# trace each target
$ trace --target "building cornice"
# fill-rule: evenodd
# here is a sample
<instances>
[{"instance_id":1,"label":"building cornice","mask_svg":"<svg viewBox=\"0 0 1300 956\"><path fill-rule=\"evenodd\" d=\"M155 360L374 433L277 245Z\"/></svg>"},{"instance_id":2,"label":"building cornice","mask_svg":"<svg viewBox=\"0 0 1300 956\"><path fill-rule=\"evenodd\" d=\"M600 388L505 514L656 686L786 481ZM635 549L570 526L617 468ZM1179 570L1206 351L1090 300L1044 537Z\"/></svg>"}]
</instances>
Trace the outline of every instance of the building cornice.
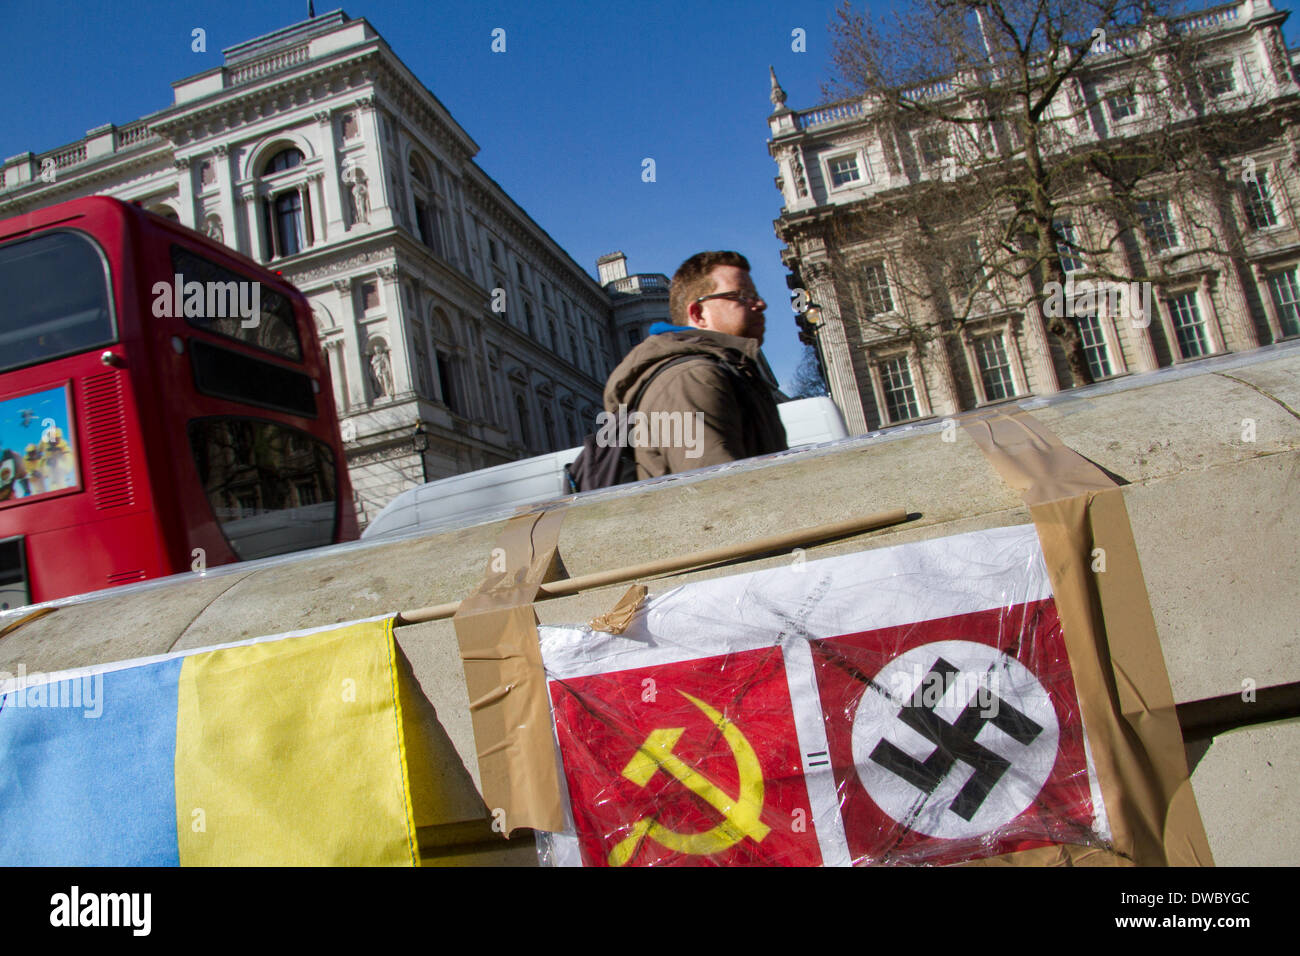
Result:
<instances>
[{"instance_id":1,"label":"building cornice","mask_svg":"<svg viewBox=\"0 0 1300 956\"><path fill-rule=\"evenodd\" d=\"M510 198L503 188L474 163L465 167L469 173L464 182L467 193L473 203L492 216L499 231L508 233L546 263L556 275L577 274L592 309L598 311L611 309L610 298L599 284L560 247L547 234L531 217Z\"/></svg>"}]
</instances>

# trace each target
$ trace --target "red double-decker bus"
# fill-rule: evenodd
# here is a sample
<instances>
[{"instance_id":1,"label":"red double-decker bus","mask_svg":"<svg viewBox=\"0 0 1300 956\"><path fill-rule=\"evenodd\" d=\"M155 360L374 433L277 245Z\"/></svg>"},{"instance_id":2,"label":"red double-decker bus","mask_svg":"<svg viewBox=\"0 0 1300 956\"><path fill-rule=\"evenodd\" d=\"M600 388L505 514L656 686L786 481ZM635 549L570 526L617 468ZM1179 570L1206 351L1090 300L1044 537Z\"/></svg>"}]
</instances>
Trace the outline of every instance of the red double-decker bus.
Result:
<instances>
[{"instance_id":1,"label":"red double-decker bus","mask_svg":"<svg viewBox=\"0 0 1300 956\"><path fill-rule=\"evenodd\" d=\"M91 196L0 222L0 606L12 607L165 575L349 540L358 534L328 374L306 298L282 278L192 230L111 198Z\"/></svg>"}]
</instances>

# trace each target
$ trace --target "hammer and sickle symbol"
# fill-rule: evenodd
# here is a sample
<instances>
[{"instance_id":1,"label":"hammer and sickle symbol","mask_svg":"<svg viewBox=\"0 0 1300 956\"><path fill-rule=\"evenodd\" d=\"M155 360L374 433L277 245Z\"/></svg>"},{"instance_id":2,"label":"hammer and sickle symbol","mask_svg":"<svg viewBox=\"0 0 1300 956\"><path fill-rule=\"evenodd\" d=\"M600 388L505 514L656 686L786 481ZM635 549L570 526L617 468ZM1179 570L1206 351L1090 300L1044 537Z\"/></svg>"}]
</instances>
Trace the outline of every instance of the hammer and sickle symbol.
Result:
<instances>
[{"instance_id":1,"label":"hammer and sickle symbol","mask_svg":"<svg viewBox=\"0 0 1300 956\"><path fill-rule=\"evenodd\" d=\"M731 847L746 837L760 843L771 830L759 820L764 798L764 782L761 766L751 745L735 725L707 703L679 690L682 695L699 709L721 732L731 751L739 773L739 795L733 798L673 753L674 747L686 728L662 728L652 731L622 771L624 777L642 788L662 769L720 813L724 820L707 831L696 833L681 833L660 825L656 820L644 818L634 824L630 833L611 850L608 859L611 866L623 866L632 858L643 839L648 838L671 850L692 855L711 855Z\"/></svg>"}]
</instances>

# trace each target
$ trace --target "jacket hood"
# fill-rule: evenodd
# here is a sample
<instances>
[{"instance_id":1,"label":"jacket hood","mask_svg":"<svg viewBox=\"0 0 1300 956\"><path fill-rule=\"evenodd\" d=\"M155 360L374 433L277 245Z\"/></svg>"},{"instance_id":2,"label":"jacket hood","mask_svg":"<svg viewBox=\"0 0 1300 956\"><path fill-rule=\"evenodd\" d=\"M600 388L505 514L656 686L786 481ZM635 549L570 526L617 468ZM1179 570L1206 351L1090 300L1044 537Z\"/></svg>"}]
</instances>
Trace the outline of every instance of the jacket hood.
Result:
<instances>
[{"instance_id":1,"label":"jacket hood","mask_svg":"<svg viewBox=\"0 0 1300 956\"><path fill-rule=\"evenodd\" d=\"M775 389L776 382L762 355L759 341L709 330L661 323L651 326L651 335L630 351L616 367L607 382L604 392L604 404L607 411L614 412L632 396L640 385L662 363L682 355L697 354L727 361L736 366L752 365L762 379Z\"/></svg>"}]
</instances>

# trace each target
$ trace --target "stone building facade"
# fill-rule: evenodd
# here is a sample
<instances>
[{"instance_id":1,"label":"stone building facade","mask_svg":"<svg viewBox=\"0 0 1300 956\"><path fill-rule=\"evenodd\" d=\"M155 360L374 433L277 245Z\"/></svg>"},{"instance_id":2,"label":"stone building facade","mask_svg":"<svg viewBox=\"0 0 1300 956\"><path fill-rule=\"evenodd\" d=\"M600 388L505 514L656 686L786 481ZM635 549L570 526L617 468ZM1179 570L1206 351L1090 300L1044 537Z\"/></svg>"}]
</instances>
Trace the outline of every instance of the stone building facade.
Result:
<instances>
[{"instance_id":1,"label":"stone building facade","mask_svg":"<svg viewBox=\"0 0 1300 956\"><path fill-rule=\"evenodd\" d=\"M410 485L578 444L594 426L606 376L623 351L620 297L596 282L475 163L478 145L365 20L336 11L226 49L222 66L174 83L174 104L127 125L98 127L77 142L40 155L22 154L5 160L0 218L89 194L109 194L178 220L279 271L309 297L329 364L361 523ZM416 452L416 427L429 448Z\"/></svg>"},{"instance_id":2,"label":"stone building facade","mask_svg":"<svg viewBox=\"0 0 1300 956\"><path fill-rule=\"evenodd\" d=\"M961 189L950 149L923 125L901 131L878 122L866 100L848 100L805 111L791 111L773 73L769 150L776 163L784 206L775 226L792 279L820 309L803 322L804 338L817 344L827 384L852 433L955 413L1015 397L1050 394L1071 385L1070 369L1059 338L1047 334L1044 310L1053 307L1025 281L1012 297L975 296L957 331L920 347L902 328L942 322L933 297L911 295L909 281L928 264L906 261L905 245L889 219L920 184L942 179ZM1207 109L1237 110L1265 136L1242 155L1217 156L1230 202L1216 204L1211 196L1176 194L1153 198L1144 208L1142 225L1092 262L1063 249L1059 262L1068 282L1085 289L1090 274L1172 275L1171 281L1141 290L1138 284L1107 293L1108 305L1078 319L1090 374L1096 381L1300 337L1300 88L1296 82L1296 54L1287 52L1280 29L1288 14L1261 0L1246 0L1204 11L1177 25L1198 35L1199 74L1188 101ZM1067 142L1096 145L1138 134L1144 117L1160 112L1124 76L1140 46L1100 51L1076 81L1061 92L1061 114L1071 118ZM1086 208L1054 225L1067 240L1093 249L1119 225L1100 208ZM869 208L885 225L875 233L854 237L835 226ZM939 104L956 91L943 81L909 92ZM1008 124L994 123L987 141L1003 145L1015 138ZM948 288L943 308L956 313L962 292ZM1002 307L1007 298L1019 298L1019 309Z\"/></svg>"}]
</instances>

